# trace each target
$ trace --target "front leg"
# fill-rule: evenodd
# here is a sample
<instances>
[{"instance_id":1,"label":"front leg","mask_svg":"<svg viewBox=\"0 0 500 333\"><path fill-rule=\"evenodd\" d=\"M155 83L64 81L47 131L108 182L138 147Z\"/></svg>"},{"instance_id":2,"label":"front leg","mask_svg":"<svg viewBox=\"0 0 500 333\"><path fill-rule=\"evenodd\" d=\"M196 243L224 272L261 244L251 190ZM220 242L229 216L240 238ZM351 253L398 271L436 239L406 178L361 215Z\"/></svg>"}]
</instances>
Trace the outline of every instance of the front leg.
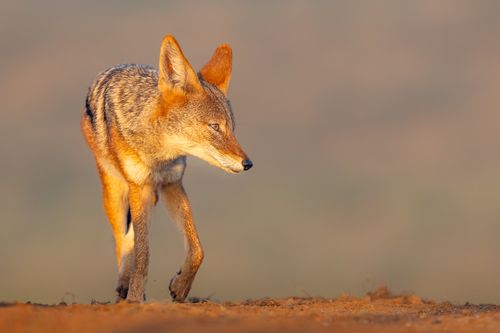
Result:
<instances>
[{"instance_id":1,"label":"front leg","mask_svg":"<svg viewBox=\"0 0 500 333\"><path fill-rule=\"evenodd\" d=\"M149 223L151 210L154 200L154 189L150 186L139 186L134 184L130 184L129 200L132 224L134 235L134 248L135 264L130 277L130 281L127 299L130 302L142 302L145 298L145 285L148 273L149 255Z\"/></svg>"},{"instance_id":2,"label":"front leg","mask_svg":"<svg viewBox=\"0 0 500 333\"><path fill-rule=\"evenodd\" d=\"M188 198L182 185L181 180L177 182L167 184L162 187L162 191L166 206L172 218L181 229L185 237L187 250L186 257L184 263L180 269L170 282L169 288L173 301L178 302L183 302L188 294L196 274L202 262L204 254L192 217L191 209Z\"/></svg>"}]
</instances>

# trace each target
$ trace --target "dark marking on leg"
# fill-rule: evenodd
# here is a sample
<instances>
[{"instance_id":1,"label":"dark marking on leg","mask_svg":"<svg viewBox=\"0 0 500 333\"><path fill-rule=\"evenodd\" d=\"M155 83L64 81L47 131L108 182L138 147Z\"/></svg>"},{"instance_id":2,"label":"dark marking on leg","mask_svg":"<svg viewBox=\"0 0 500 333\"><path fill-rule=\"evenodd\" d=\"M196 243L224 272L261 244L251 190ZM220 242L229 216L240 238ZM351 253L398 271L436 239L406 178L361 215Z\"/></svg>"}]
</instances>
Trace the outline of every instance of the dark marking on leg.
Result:
<instances>
[{"instance_id":1,"label":"dark marking on leg","mask_svg":"<svg viewBox=\"0 0 500 333\"><path fill-rule=\"evenodd\" d=\"M156 205L159 199L159 195L158 190L155 190L154 193L154 200L153 202L156 207Z\"/></svg>"},{"instance_id":2,"label":"dark marking on leg","mask_svg":"<svg viewBox=\"0 0 500 333\"><path fill-rule=\"evenodd\" d=\"M126 233L128 233L131 223L131 211L129 206L127 213L126 228Z\"/></svg>"}]
</instances>

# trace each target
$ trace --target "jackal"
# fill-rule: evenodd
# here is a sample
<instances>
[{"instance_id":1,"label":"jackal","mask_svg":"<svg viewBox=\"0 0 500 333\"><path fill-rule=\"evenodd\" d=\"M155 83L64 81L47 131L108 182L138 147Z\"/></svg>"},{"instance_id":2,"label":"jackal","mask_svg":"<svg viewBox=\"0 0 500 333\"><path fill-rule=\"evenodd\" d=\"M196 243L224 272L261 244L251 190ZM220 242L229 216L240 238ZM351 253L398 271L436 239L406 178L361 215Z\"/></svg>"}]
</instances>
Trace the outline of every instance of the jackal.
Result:
<instances>
[{"instance_id":1,"label":"jackal","mask_svg":"<svg viewBox=\"0 0 500 333\"><path fill-rule=\"evenodd\" d=\"M145 298L145 284L148 272L149 250L148 234L151 209L161 195L173 220L182 227L187 246L187 254L183 265L170 282L169 288L172 299L180 303L186 298L204 255L192 216L190 205L182 183L187 154L196 156L230 173L236 173L252 168L252 163L238 143L234 134L234 120L231 106L227 98L232 66L232 51L229 45L223 44L218 47L207 64L197 74L186 59L179 45L173 36L168 35L162 40L158 70L145 65L118 65L99 74L89 89L81 122L83 134L94 156L102 185L104 207L114 235L118 268L117 301L125 299L131 302L142 302Z\"/></svg>"}]
</instances>

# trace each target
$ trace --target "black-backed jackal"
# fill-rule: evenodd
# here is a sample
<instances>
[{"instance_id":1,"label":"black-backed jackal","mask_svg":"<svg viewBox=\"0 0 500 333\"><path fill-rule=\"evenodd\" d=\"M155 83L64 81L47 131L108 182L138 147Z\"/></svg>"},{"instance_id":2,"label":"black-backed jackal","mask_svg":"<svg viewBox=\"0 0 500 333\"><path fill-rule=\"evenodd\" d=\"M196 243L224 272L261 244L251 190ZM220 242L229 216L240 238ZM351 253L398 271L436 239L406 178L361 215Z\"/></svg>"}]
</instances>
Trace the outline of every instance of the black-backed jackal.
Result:
<instances>
[{"instance_id":1,"label":"black-backed jackal","mask_svg":"<svg viewBox=\"0 0 500 333\"><path fill-rule=\"evenodd\" d=\"M181 302L186 298L198 269L203 259L203 250L194 225L189 202L182 184L182 179L186 164L186 155L196 156L228 172L237 173L252 167L252 163L239 145L234 134L234 122L231 107L227 97L232 65L232 52L229 45L219 45L209 62L197 74L186 59L178 43L172 36L168 35L163 40L160 53L159 70L143 65L118 65L99 74L89 89L82 118L81 125L86 140L95 158L102 185L105 211L111 225L115 240L118 270L117 300L126 299L132 302L142 302L148 272L149 250L148 234L151 209L161 195L174 221L182 227L187 245L187 253L184 264L170 282L169 287L173 300Z\"/></svg>"}]
</instances>

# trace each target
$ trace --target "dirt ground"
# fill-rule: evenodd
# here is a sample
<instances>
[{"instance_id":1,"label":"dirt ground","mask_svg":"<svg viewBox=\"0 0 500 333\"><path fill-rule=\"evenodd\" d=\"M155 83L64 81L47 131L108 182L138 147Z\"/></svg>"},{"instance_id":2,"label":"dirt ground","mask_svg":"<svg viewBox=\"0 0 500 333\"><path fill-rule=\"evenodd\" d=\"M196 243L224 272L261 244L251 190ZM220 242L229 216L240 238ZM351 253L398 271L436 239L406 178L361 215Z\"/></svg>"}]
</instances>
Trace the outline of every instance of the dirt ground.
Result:
<instances>
[{"instance_id":1,"label":"dirt ground","mask_svg":"<svg viewBox=\"0 0 500 333\"><path fill-rule=\"evenodd\" d=\"M373 332L500 332L500 306L483 304L479 305L468 304L454 305L447 302L439 303L422 299L414 295L392 295L387 288L382 287L362 298L343 296L333 299L292 297L283 299L264 299L236 302L227 302L219 303L191 298L192 303L179 304L165 303L151 303L140 305L124 303L116 304L61 304L52 306L36 304L0 303L0 332L209 332Z\"/></svg>"}]
</instances>

